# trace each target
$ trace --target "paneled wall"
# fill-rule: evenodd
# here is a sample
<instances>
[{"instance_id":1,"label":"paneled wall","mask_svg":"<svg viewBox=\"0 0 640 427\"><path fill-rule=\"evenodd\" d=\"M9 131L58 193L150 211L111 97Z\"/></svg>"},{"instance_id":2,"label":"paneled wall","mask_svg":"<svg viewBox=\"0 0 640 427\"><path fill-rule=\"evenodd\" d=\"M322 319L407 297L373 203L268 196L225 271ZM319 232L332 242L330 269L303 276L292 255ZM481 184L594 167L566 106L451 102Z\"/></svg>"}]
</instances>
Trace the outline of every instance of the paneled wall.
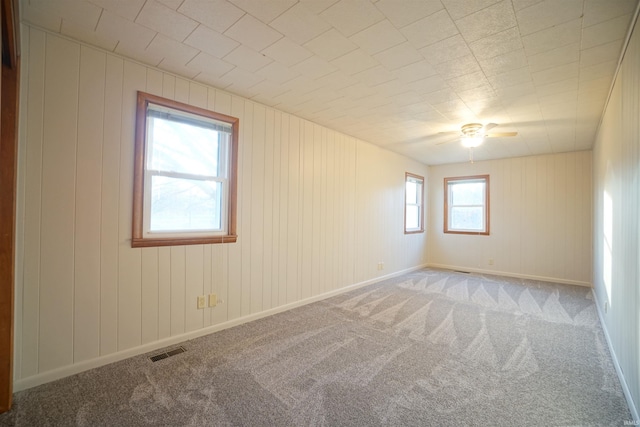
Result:
<instances>
[{"instance_id":1,"label":"paneled wall","mask_svg":"<svg viewBox=\"0 0 640 427\"><path fill-rule=\"evenodd\" d=\"M428 264L468 271L486 272L591 286L591 231L592 217L591 188L591 151L568 153L439 166L430 168L429 183L429 221ZM490 174L490 236L447 234L443 233L444 207L444 177Z\"/></svg>"},{"instance_id":2,"label":"paneled wall","mask_svg":"<svg viewBox=\"0 0 640 427\"><path fill-rule=\"evenodd\" d=\"M18 247L15 365L16 389L20 389L211 330L248 319L344 288L422 265L426 262L426 234L403 235L404 173L409 172L426 176L427 166L296 117L247 100L24 25L19 170ZM239 198L238 243L134 249L130 248L131 231L135 102L138 89L240 118ZM214 308L196 310L196 296L215 292L224 303Z\"/></svg>"},{"instance_id":3,"label":"paneled wall","mask_svg":"<svg viewBox=\"0 0 640 427\"><path fill-rule=\"evenodd\" d=\"M597 302L620 371L625 379L627 396L632 402L632 412L636 421L640 422L638 411L640 403L640 94L640 33L636 27L630 41L605 112L594 150L594 259L593 280Z\"/></svg>"}]
</instances>

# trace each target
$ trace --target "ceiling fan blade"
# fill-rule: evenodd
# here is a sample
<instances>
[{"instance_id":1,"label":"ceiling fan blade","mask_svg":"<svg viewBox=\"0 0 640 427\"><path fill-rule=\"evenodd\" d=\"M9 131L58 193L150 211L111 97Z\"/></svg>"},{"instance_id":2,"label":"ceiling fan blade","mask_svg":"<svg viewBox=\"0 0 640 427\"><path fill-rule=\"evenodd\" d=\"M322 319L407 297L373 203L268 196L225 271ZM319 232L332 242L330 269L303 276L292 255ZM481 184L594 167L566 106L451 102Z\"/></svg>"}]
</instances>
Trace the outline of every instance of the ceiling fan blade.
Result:
<instances>
[{"instance_id":1,"label":"ceiling fan blade","mask_svg":"<svg viewBox=\"0 0 640 427\"><path fill-rule=\"evenodd\" d=\"M495 123L487 123L484 127L484 131L487 132L491 129L499 125Z\"/></svg>"},{"instance_id":2,"label":"ceiling fan blade","mask_svg":"<svg viewBox=\"0 0 640 427\"><path fill-rule=\"evenodd\" d=\"M518 135L518 133L516 132L504 132L500 133L495 133L487 134L486 137L512 137Z\"/></svg>"}]
</instances>

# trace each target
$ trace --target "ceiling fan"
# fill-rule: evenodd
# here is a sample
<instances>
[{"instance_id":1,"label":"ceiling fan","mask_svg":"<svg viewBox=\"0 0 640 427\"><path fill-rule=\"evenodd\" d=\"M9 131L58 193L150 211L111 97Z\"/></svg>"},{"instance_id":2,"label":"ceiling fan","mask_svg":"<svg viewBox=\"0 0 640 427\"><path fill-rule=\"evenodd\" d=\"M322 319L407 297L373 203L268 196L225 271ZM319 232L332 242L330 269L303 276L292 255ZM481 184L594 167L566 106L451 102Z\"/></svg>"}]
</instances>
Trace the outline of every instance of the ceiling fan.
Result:
<instances>
[{"instance_id":1,"label":"ceiling fan","mask_svg":"<svg viewBox=\"0 0 640 427\"><path fill-rule=\"evenodd\" d=\"M499 137L512 137L517 135L517 132L488 133L488 131L499 125L495 123L489 123L485 125L478 123L470 123L462 125L460 139L462 145L468 148L474 148L480 145L484 140L484 138ZM454 137L456 138L441 142L435 145L442 145L457 140L458 136Z\"/></svg>"},{"instance_id":2,"label":"ceiling fan","mask_svg":"<svg viewBox=\"0 0 640 427\"><path fill-rule=\"evenodd\" d=\"M485 125L478 123L470 123L462 125L461 132L460 139L461 143L464 147L469 148L470 162L473 163L473 148L477 147L482 144L485 138L498 137L512 137L517 135L517 132L488 133L488 131L499 125L495 123L488 123ZM454 138L437 144L435 145L442 145L457 140L458 136Z\"/></svg>"}]
</instances>

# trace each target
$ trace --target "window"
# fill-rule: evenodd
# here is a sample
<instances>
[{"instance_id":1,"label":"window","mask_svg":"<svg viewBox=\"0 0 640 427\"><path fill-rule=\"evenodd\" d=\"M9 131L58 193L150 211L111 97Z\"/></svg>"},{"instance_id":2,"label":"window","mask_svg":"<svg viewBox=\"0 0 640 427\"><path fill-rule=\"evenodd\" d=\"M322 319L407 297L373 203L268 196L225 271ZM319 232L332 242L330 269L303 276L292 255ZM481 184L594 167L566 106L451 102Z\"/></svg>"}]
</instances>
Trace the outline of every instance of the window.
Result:
<instances>
[{"instance_id":1,"label":"window","mask_svg":"<svg viewBox=\"0 0 640 427\"><path fill-rule=\"evenodd\" d=\"M420 233L424 231L423 196L424 178L420 176L407 173L405 175L405 234Z\"/></svg>"},{"instance_id":2,"label":"window","mask_svg":"<svg viewBox=\"0 0 640 427\"><path fill-rule=\"evenodd\" d=\"M235 242L237 173L238 133L239 119L144 93L138 92L135 151L133 225L132 247L198 244Z\"/></svg>"},{"instance_id":3,"label":"window","mask_svg":"<svg viewBox=\"0 0 640 427\"><path fill-rule=\"evenodd\" d=\"M444 204L445 208L444 217L444 233L475 234L489 235L489 175L476 176L448 178L444 178L445 189Z\"/></svg>"}]
</instances>

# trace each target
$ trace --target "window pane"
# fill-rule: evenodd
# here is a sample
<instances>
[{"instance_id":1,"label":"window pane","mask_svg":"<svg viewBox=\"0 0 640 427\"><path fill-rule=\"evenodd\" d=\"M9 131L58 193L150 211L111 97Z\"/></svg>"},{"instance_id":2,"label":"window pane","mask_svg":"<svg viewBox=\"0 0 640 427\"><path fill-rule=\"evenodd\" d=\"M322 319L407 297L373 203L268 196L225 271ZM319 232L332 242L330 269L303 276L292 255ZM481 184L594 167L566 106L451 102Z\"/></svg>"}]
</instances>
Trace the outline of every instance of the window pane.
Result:
<instances>
[{"instance_id":1,"label":"window pane","mask_svg":"<svg viewBox=\"0 0 640 427\"><path fill-rule=\"evenodd\" d=\"M449 202L453 205L480 205L484 204L484 188L485 184L481 182L469 182L467 183L456 183L450 185L452 200Z\"/></svg>"},{"instance_id":2,"label":"window pane","mask_svg":"<svg viewBox=\"0 0 640 427\"><path fill-rule=\"evenodd\" d=\"M207 230L215 231L221 229L221 200L222 186L221 182L182 179L160 176L153 176L151 186L151 202L150 231L154 232L182 230L186 231Z\"/></svg>"},{"instance_id":3,"label":"window pane","mask_svg":"<svg viewBox=\"0 0 640 427\"><path fill-rule=\"evenodd\" d=\"M209 176L219 176L218 162L219 152L219 136L217 131L180 122L158 118L150 117L151 144L150 144L149 169Z\"/></svg>"},{"instance_id":4,"label":"window pane","mask_svg":"<svg viewBox=\"0 0 640 427\"><path fill-rule=\"evenodd\" d=\"M419 214L420 210L418 206L413 205L406 205L406 229L420 229Z\"/></svg>"},{"instance_id":5,"label":"window pane","mask_svg":"<svg viewBox=\"0 0 640 427\"><path fill-rule=\"evenodd\" d=\"M417 204L417 185L415 182L407 181L406 184L406 203L411 204Z\"/></svg>"},{"instance_id":6,"label":"window pane","mask_svg":"<svg viewBox=\"0 0 640 427\"><path fill-rule=\"evenodd\" d=\"M449 228L459 230L473 230L484 231L483 208L481 207L451 207L451 219Z\"/></svg>"}]
</instances>

